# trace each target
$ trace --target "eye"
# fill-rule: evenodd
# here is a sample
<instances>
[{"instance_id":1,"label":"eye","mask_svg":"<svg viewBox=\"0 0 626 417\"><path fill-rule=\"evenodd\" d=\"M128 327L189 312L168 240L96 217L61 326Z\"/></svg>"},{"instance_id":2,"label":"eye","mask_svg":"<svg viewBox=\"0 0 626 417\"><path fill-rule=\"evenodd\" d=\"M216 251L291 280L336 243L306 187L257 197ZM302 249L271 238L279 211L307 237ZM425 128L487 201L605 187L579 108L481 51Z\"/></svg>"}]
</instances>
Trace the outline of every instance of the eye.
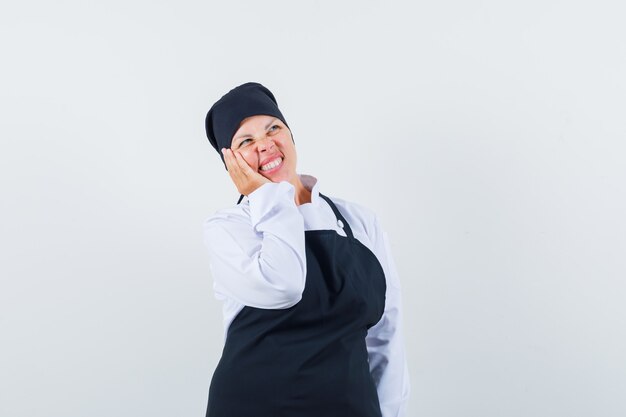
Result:
<instances>
[{"instance_id":1,"label":"eye","mask_svg":"<svg viewBox=\"0 0 626 417\"><path fill-rule=\"evenodd\" d=\"M239 143L238 148L242 148L240 147L247 145L248 141L250 141L253 139L247 138L243 140Z\"/></svg>"},{"instance_id":2,"label":"eye","mask_svg":"<svg viewBox=\"0 0 626 417\"><path fill-rule=\"evenodd\" d=\"M280 129L280 126L278 125L274 125L270 127L269 131L274 131Z\"/></svg>"}]
</instances>

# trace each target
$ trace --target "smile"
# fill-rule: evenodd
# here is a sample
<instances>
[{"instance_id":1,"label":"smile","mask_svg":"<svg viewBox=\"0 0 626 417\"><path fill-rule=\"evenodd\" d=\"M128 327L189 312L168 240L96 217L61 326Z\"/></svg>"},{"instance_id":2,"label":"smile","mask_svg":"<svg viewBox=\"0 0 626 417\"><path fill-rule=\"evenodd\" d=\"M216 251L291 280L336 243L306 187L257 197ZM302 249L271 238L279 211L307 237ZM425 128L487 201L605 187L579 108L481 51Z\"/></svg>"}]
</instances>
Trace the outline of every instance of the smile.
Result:
<instances>
[{"instance_id":1,"label":"smile","mask_svg":"<svg viewBox=\"0 0 626 417\"><path fill-rule=\"evenodd\" d=\"M283 159L280 156L272 161L260 167L260 171L268 171L273 169L277 167L282 164Z\"/></svg>"}]
</instances>

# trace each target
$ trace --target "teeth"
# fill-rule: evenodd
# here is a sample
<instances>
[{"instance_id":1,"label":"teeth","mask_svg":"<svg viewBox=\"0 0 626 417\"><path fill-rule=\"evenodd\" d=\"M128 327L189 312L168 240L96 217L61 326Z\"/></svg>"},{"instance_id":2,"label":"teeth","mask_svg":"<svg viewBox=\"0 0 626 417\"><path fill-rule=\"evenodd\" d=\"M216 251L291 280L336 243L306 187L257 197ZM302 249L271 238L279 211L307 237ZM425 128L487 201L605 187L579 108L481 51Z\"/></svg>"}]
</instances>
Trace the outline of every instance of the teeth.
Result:
<instances>
[{"instance_id":1,"label":"teeth","mask_svg":"<svg viewBox=\"0 0 626 417\"><path fill-rule=\"evenodd\" d=\"M282 158L279 157L271 162L260 167L260 170L265 171L274 168L279 165L282 161Z\"/></svg>"}]
</instances>

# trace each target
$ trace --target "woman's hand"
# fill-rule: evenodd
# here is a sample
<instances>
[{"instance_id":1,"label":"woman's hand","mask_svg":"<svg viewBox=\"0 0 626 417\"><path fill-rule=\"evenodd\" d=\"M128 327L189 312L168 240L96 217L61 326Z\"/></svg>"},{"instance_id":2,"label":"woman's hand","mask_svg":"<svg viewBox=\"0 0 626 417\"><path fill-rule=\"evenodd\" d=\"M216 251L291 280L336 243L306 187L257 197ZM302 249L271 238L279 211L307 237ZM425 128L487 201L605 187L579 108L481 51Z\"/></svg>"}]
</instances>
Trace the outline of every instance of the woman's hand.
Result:
<instances>
[{"instance_id":1,"label":"woman's hand","mask_svg":"<svg viewBox=\"0 0 626 417\"><path fill-rule=\"evenodd\" d=\"M231 149L223 148L222 151L228 172L240 194L247 196L265 183L271 182L270 180L252 169L239 152L233 152Z\"/></svg>"}]
</instances>

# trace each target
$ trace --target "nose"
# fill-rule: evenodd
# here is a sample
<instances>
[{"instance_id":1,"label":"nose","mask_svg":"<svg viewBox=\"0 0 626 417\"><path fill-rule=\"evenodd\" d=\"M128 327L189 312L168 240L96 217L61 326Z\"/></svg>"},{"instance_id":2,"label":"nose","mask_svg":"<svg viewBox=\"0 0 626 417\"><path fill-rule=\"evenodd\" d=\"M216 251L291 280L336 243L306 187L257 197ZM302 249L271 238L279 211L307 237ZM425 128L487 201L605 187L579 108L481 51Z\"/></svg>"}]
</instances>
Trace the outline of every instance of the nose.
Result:
<instances>
[{"instance_id":1,"label":"nose","mask_svg":"<svg viewBox=\"0 0 626 417\"><path fill-rule=\"evenodd\" d=\"M259 152L263 152L269 150L274 146L274 142L272 138L266 136L262 139L257 142L258 144L258 148Z\"/></svg>"}]
</instances>

